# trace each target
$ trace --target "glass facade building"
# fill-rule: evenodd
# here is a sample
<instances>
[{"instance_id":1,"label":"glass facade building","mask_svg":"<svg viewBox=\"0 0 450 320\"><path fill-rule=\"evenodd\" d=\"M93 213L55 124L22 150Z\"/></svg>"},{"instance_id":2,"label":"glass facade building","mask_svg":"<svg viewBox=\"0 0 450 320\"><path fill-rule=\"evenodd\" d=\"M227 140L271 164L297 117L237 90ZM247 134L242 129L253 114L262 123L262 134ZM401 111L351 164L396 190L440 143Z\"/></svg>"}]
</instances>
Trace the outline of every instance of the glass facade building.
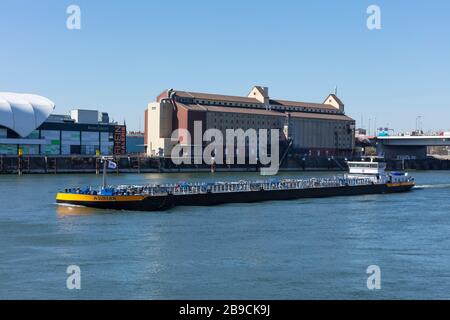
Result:
<instances>
[{"instance_id":1,"label":"glass facade building","mask_svg":"<svg viewBox=\"0 0 450 320\"><path fill-rule=\"evenodd\" d=\"M17 133L8 128L0 126L0 155L17 155L20 153L24 155L60 156L81 155L95 155L98 153L102 155L120 155L126 153L126 127L112 123L101 123L93 124L77 123L68 117L64 116L52 115L49 119L25 138L20 137Z\"/></svg>"}]
</instances>

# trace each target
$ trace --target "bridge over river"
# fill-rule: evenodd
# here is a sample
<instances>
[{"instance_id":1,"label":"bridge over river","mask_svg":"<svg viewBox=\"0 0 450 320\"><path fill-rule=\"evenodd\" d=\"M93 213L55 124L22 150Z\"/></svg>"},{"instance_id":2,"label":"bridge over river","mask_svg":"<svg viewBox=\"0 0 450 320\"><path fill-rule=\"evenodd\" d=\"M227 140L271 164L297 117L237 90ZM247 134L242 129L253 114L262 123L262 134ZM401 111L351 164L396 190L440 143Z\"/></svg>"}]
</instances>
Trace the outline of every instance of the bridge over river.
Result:
<instances>
[{"instance_id":1,"label":"bridge over river","mask_svg":"<svg viewBox=\"0 0 450 320\"><path fill-rule=\"evenodd\" d=\"M428 155L428 147L437 147L450 146L450 136L444 135L446 136L383 136L377 137L377 151L378 155L383 156L387 159L426 159Z\"/></svg>"}]
</instances>

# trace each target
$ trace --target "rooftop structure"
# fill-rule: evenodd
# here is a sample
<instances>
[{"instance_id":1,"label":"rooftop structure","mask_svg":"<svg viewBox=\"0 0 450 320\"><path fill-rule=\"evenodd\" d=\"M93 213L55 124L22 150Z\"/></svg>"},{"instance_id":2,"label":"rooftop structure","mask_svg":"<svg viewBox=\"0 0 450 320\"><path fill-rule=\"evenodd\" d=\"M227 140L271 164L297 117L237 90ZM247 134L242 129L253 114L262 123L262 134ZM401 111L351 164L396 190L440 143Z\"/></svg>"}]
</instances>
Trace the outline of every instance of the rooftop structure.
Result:
<instances>
[{"instance_id":1,"label":"rooftop structure","mask_svg":"<svg viewBox=\"0 0 450 320\"><path fill-rule=\"evenodd\" d=\"M211 106L222 107L233 107L255 109L272 110L278 112L305 112L335 114L344 114L344 105L340 99L334 94L330 94L322 103L318 103L291 101L276 99L270 99L269 94L269 90L267 87L255 86L248 95L247 97L194 92L180 91L171 89L165 91L158 96L157 102L161 102L161 100L173 95L177 97L177 101L185 104L191 107ZM223 111L227 109L222 109L218 111Z\"/></svg>"}]
</instances>

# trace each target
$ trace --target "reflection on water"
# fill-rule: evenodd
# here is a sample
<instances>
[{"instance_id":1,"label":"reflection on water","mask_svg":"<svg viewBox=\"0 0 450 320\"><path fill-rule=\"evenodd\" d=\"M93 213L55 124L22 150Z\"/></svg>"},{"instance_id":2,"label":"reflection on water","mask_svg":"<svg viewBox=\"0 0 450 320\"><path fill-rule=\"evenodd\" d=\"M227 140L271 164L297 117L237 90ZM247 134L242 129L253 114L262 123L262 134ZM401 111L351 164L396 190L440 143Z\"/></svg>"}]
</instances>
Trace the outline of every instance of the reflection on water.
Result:
<instances>
[{"instance_id":1,"label":"reflection on water","mask_svg":"<svg viewBox=\"0 0 450 320\"><path fill-rule=\"evenodd\" d=\"M57 213L57 215L61 218L68 216L83 216L97 214L99 213L99 210L92 208L85 207L81 206L68 205L64 204L55 204Z\"/></svg>"}]
</instances>

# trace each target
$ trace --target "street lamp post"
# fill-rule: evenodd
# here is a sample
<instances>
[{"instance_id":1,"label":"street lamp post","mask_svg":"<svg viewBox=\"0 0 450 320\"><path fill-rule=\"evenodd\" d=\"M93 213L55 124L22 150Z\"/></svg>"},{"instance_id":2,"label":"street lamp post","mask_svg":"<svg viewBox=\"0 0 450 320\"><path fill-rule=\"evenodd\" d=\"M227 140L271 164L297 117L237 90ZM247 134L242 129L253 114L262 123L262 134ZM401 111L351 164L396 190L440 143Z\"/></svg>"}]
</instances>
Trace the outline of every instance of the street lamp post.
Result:
<instances>
[{"instance_id":1,"label":"street lamp post","mask_svg":"<svg viewBox=\"0 0 450 320\"><path fill-rule=\"evenodd\" d=\"M420 125L420 121L422 117L423 116L417 116L416 119L416 131L417 131L421 130L420 126L418 125Z\"/></svg>"}]
</instances>

